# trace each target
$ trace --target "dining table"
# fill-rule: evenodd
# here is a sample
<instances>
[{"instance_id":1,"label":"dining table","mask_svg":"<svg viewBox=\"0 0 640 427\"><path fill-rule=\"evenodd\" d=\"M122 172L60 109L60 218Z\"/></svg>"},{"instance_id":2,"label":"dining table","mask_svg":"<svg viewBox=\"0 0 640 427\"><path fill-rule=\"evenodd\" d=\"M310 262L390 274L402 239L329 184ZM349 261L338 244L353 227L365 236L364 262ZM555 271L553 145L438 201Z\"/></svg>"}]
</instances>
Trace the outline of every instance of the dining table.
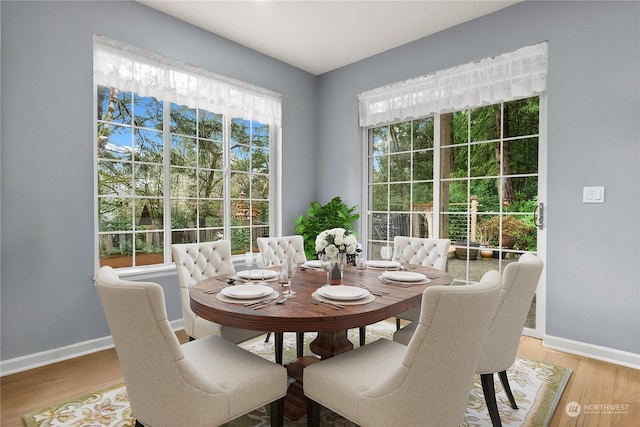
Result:
<instances>
[{"instance_id":1,"label":"dining table","mask_svg":"<svg viewBox=\"0 0 640 427\"><path fill-rule=\"evenodd\" d=\"M291 279L291 288L297 295L278 305L274 299L262 307L249 306L242 300L230 302L222 293L223 288L250 283L271 288L280 295L283 290L276 280L244 279L237 275L230 278L226 276L212 277L198 282L190 288L190 305L195 314L209 321L233 327L274 332L277 340L285 332L317 332L317 337L310 343L310 350L321 358L328 358L352 349L353 345L347 338L347 330L366 326L392 317L397 314L420 305L423 291L429 286L448 285L454 280L449 273L425 266L402 264L395 268L373 268L359 269L353 266L345 268L341 286L355 287L369 293L368 297L356 301L327 299L318 294L327 283L327 273L312 262L298 266L298 270ZM424 280L416 281L384 280L386 275L400 271L424 276ZM276 344L276 361L282 363L281 345ZM277 267L265 269L277 272Z\"/></svg>"},{"instance_id":2,"label":"dining table","mask_svg":"<svg viewBox=\"0 0 640 427\"><path fill-rule=\"evenodd\" d=\"M290 282L296 296L283 299L284 288L279 286L277 278L278 266L251 272L241 271L231 276L227 275L212 277L198 282L190 288L190 306L197 315L207 320L224 325L240 328L273 332L275 337L274 351L276 363L283 364L283 332L296 332L300 337L305 332L317 332L316 336L308 347L316 356L300 357L286 366L290 376L296 379L290 386L285 403L285 415L291 419L296 419L306 412L305 398L302 394L302 373L304 368L310 364L353 349L353 344L347 337L347 329L359 328L363 345L365 327L420 305L424 290L431 286L450 285L454 278L447 272L425 266L372 260L365 263L366 269L349 265L344 269L342 283L329 286L327 273L318 261L310 261L299 265ZM260 297L253 297L258 290Z\"/></svg>"}]
</instances>

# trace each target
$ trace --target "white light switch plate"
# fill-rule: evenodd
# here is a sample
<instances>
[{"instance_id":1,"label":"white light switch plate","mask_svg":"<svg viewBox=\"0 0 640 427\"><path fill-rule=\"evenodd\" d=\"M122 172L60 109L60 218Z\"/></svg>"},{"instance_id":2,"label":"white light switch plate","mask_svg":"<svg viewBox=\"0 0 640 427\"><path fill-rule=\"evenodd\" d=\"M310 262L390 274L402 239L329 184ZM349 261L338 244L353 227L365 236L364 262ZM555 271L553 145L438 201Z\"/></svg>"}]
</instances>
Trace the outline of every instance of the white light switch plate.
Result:
<instances>
[{"instance_id":1,"label":"white light switch plate","mask_svg":"<svg viewBox=\"0 0 640 427\"><path fill-rule=\"evenodd\" d=\"M605 187L583 187L583 203L604 203Z\"/></svg>"}]
</instances>

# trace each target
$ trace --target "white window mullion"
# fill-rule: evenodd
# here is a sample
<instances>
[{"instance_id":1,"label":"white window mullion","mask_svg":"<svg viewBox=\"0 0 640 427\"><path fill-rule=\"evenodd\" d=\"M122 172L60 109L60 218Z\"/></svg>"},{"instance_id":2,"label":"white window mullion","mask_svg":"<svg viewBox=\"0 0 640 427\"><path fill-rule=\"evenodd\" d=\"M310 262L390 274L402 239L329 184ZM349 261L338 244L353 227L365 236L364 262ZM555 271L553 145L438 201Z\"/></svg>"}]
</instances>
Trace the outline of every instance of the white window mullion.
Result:
<instances>
[{"instance_id":1,"label":"white window mullion","mask_svg":"<svg viewBox=\"0 0 640 427\"><path fill-rule=\"evenodd\" d=\"M172 236L171 227L171 182L170 175L171 171L170 166L170 143L171 139L170 132L170 103L164 100L163 105L163 164L164 168L163 181L163 224L164 236L163 240L164 244L164 259L165 263L171 263L171 251Z\"/></svg>"},{"instance_id":2,"label":"white window mullion","mask_svg":"<svg viewBox=\"0 0 640 427\"><path fill-rule=\"evenodd\" d=\"M440 114L434 114L434 128L433 169L433 215L433 229L435 236L429 236L429 238L441 238L440 233L441 198L440 189L441 182L440 178L441 156L440 148L441 144L441 125L440 121L441 119Z\"/></svg>"}]
</instances>

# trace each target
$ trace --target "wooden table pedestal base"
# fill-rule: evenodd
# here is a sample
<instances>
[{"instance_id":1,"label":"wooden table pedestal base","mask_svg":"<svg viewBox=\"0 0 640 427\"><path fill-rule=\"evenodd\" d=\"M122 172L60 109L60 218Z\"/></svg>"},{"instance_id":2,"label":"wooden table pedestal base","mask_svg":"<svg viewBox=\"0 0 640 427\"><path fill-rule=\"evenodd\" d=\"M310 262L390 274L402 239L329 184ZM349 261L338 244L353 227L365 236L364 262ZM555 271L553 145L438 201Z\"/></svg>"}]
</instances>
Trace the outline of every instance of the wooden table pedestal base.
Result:
<instances>
[{"instance_id":1,"label":"wooden table pedestal base","mask_svg":"<svg viewBox=\"0 0 640 427\"><path fill-rule=\"evenodd\" d=\"M317 358L312 356L306 356L297 359L286 365L285 366L289 378L293 378L295 380L289 385L285 399L284 415L289 419L295 421L307 413L306 403L306 399L303 392L303 372L304 368L312 364L321 361Z\"/></svg>"}]
</instances>

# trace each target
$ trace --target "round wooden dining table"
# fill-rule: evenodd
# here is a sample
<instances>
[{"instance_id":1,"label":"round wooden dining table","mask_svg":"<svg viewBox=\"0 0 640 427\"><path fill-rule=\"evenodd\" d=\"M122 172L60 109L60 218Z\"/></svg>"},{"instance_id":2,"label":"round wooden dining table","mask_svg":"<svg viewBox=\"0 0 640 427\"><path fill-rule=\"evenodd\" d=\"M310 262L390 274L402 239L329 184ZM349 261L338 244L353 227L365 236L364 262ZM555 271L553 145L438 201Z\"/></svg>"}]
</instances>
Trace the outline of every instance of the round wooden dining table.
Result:
<instances>
[{"instance_id":1,"label":"round wooden dining table","mask_svg":"<svg viewBox=\"0 0 640 427\"><path fill-rule=\"evenodd\" d=\"M276 337L276 361L282 364L282 332L318 332L317 337L310 343L310 351L324 359L352 349L354 345L347 339L347 329L360 328L392 317L402 312L420 305L423 291L428 287L438 285L450 285L453 279L451 275L446 272L428 267L412 265L402 265L402 269L423 274L428 278L429 283L418 284L393 282L385 283L379 277L386 270L373 268L361 270L348 266L344 271L343 286L362 286L368 288L372 294L385 293L381 295L374 295L371 302L360 304L350 304L333 301L343 307L339 309L327 304L315 303L312 294L326 283L326 273L320 269L299 267L291 281L292 290L296 293L295 298L290 298L281 304L271 303L259 309L248 307L241 303L230 303L217 298L219 291L230 285L225 277L214 277L198 282L190 288L190 304L192 309L198 316L213 322L233 327L274 332ZM276 281L267 281L266 285L277 291L282 292ZM235 284L243 283L236 278Z\"/></svg>"}]
</instances>

